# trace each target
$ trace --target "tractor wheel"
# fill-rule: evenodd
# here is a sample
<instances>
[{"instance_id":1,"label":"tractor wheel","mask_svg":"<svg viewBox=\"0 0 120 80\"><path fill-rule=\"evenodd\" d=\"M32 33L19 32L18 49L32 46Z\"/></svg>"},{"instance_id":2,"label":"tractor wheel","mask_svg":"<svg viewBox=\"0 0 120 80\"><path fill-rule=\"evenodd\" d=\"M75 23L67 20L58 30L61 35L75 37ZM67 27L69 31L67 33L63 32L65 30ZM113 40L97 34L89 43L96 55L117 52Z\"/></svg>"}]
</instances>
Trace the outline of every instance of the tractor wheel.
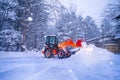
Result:
<instances>
[{"instance_id":1,"label":"tractor wheel","mask_svg":"<svg viewBox=\"0 0 120 80\"><path fill-rule=\"evenodd\" d=\"M65 57L67 58L71 56L71 53L68 51L69 52L65 53Z\"/></svg>"},{"instance_id":2,"label":"tractor wheel","mask_svg":"<svg viewBox=\"0 0 120 80\"><path fill-rule=\"evenodd\" d=\"M61 59L65 57L65 53L62 51L58 51L58 54L57 55L59 59Z\"/></svg>"},{"instance_id":3,"label":"tractor wheel","mask_svg":"<svg viewBox=\"0 0 120 80\"><path fill-rule=\"evenodd\" d=\"M50 49L46 49L44 55L47 59L48 58L54 57L54 56L51 51Z\"/></svg>"}]
</instances>

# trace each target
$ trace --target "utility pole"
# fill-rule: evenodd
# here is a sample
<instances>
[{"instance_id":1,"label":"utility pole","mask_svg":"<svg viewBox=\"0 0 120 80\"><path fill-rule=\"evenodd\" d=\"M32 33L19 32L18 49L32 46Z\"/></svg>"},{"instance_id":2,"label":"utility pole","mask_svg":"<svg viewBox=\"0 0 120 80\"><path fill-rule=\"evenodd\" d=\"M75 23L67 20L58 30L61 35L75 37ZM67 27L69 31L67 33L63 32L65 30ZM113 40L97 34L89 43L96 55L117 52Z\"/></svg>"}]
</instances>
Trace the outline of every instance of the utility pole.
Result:
<instances>
[{"instance_id":1,"label":"utility pole","mask_svg":"<svg viewBox=\"0 0 120 80\"><path fill-rule=\"evenodd\" d=\"M102 30L102 34L103 44L103 49L104 47L105 42L104 37L104 25L101 25Z\"/></svg>"},{"instance_id":2,"label":"utility pole","mask_svg":"<svg viewBox=\"0 0 120 80\"><path fill-rule=\"evenodd\" d=\"M85 42L87 39L87 30L86 32L87 28L88 27L84 27L85 33Z\"/></svg>"}]
</instances>

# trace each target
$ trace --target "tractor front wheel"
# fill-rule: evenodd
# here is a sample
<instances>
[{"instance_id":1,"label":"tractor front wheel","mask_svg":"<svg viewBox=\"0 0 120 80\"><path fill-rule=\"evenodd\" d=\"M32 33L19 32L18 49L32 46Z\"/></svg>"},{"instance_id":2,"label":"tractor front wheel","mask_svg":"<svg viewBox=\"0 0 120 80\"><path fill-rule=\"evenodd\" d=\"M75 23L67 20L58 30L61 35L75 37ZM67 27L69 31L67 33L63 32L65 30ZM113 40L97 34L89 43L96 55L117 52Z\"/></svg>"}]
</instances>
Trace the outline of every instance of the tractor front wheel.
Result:
<instances>
[{"instance_id":1,"label":"tractor front wheel","mask_svg":"<svg viewBox=\"0 0 120 80\"><path fill-rule=\"evenodd\" d=\"M46 49L44 55L47 59L48 58L54 57L50 49Z\"/></svg>"}]
</instances>

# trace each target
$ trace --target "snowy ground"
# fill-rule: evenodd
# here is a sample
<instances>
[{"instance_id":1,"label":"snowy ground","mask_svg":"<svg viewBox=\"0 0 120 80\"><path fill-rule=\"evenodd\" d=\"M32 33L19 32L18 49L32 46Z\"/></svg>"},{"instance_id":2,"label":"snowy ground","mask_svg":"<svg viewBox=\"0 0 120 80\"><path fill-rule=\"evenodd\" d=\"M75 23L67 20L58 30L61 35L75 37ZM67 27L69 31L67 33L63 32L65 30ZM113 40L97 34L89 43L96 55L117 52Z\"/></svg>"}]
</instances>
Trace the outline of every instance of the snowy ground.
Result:
<instances>
[{"instance_id":1,"label":"snowy ground","mask_svg":"<svg viewBox=\"0 0 120 80\"><path fill-rule=\"evenodd\" d=\"M53 58L49 59L45 58L44 57L40 52L18 52L0 52L0 80L120 80L120 55L111 53L104 49L96 48L95 46L91 45L87 46L85 46L78 52L74 55L73 54L70 58L62 59Z\"/></svg>"}]
</instances>

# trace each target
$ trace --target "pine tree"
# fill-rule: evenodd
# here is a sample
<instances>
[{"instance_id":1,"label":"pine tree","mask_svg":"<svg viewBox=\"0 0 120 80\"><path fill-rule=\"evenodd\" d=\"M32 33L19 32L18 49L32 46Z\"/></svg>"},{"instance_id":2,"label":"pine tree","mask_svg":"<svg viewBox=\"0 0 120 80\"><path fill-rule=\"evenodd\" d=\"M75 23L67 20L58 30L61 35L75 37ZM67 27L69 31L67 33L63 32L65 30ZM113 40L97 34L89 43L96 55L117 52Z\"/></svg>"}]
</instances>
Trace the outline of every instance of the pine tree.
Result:
<instances>
[{"instance_id":1,"label":"pine tree","mask_svg":"<svg viewBox=\"0 0 120 80\"><path fill-rule=\"evenodd\" d=\"M97 26L94 21L90 16L87 16L84 21L85 37L86 39L87 40L98 37L99 35L100 37L100 33L97 27Z\"/></svg>"}]
</instances>

